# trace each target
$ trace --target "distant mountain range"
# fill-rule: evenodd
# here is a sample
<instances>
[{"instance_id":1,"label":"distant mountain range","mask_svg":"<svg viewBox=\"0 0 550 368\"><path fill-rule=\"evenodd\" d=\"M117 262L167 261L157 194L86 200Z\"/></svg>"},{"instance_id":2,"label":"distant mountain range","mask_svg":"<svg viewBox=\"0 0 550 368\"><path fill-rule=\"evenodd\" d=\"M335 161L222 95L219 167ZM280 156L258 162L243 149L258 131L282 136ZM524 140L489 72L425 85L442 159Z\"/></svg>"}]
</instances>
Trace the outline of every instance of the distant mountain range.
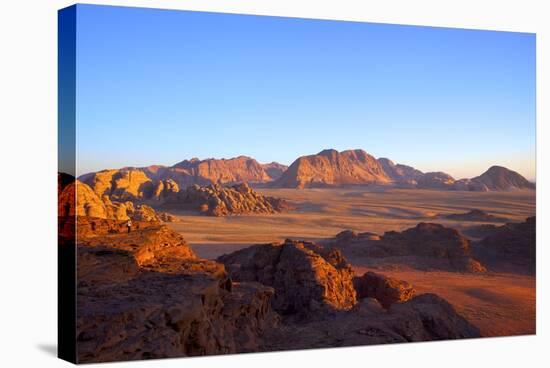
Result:
<instances>
[{"instance_id":1,"label":"distant mountain range","mask_svg":"<svg viewBox=\"0 0 550 368\"><path fill-rule=\"evenodd\" d=\"M244 156L227 159L194 159L182 161L172 166L155 165L138 168L128 167L120 169L111 169L82 175L78 179L87 184L100 196L106 195L117 200L150 199L161 194L165 186L170 185L185 188L194 184L203 185L215 184L226 185L235 184L244 182L277 188L305 188L336 187L356 185L384 185L408 188L473 191L504 191L522 189L534 189L535 185L516 172L500 166L492 166L484 173L474 178L457 180L443 172L431 172L425 173L412 167L400 164L396 164L387 158L376 158L361 149L338 152L332 149L327 149L313 155L302 156L296 159L289 167L275 162L262 164L252 158Z\"/></svg>"}]
</instances>

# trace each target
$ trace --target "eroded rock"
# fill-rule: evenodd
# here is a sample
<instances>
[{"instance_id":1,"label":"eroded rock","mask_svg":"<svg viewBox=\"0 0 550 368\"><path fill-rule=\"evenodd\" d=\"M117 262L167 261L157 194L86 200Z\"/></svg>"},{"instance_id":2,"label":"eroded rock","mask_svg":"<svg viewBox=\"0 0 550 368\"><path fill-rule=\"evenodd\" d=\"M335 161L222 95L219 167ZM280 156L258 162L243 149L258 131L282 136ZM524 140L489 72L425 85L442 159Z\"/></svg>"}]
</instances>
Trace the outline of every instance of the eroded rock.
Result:
<instances>
[{"instance_id":1,"label":"eroded rock","mask_svg":"<svg viewBox=\"0 0 550 368\"><path fill-rule=\"evenodd\" d=\"M219 262L223 263L233 279L239 281L253 281L274 287L275 293L273 300L274 309L285 314L305 314L311 311L318 311L324 309L346 310L351 308L356 302L356 293L353 287L353 272L350 266L338 250L326 250L322 247L313 243L288 240L281 244L268 244L252 246L218 258Z\"/></svg>"}]
</instances>

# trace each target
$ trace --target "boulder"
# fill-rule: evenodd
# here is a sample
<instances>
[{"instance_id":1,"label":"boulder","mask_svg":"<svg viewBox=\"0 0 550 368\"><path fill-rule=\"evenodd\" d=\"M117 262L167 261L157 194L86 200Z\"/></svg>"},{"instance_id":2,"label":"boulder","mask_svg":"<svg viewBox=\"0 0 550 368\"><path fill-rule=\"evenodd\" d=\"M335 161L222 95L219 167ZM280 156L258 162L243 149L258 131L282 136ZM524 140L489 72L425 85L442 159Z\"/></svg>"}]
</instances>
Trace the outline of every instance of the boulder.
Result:
<instances>
[{"instance_id":1,"label":"boulder","mask_svg":"<svg viewBox=\"0 0 550 368\"><path fill-rule=\"evenodd\" d=\"M224 264L233 280L240 281L254 281L273 287L276 291L272 302L274 309L284 314L307 314L313 311L328 310L349 310L356 302L356 294L353 284L353 272L350 266L338 250L326 250L315 243L287 240L283 243L256 245L219 257L218 261Z\"/></svg>"},{"instance_id":2,"label":"boulder","mask_svg":"<svg viewBox=\"0 0 550 368\"><path fill-rule=\"evenodd\" d=\"M354 284L358 299L369 298L375 298L385 309L389 308L392 304L409 300L414 296L416 291L408 282L389 277L372 272L365 272L362 276L354 278Z\"/></svg>"}]
</instances>

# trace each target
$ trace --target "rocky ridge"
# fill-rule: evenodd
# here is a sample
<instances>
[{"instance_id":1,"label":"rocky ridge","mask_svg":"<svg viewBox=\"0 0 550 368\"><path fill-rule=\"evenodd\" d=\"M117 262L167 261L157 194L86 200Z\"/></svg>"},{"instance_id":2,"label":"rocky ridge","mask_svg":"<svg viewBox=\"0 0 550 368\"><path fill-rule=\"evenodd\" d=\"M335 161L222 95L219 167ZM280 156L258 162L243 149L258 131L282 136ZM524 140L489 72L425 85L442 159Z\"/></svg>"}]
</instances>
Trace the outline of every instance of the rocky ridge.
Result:
<instances>
[{"instance_id":1,"label":"rocky ridge","mask_svg":"<svg viewBox=\"0 0 550 368\"><path fill-rule=\"evenodd\" d=\"M272 214L277 213L291 209L292 207L288 202L283 199L268 196L264 196L255 191L246 182L235 186L225 187L218 185L210 185L202 187L197 185L194 185L184 190L165 197L163 206L167 208L176 208L180 210L188 210L197 211L203 214L213 216L223 216L255 213L260 214Z\"/></svg>"},{"instance_id":2,"label":"rocky ridge","mask_svg":"<svg viewBox=\"0 0 550 368\"><path fill-rule=\"evenodd\" d=\"M359 257L373 264L382 265L386 259L388 264L397 265L399 264L422 270L442 270L458 272L486 272L485 267L473 256L471 241L456 230L439 224L429 223L419 223L418 225L400 232L392 231L386 232L382 236L370 233L357 233L350 231L341 232L335 237L326 241L327 246L341 249L344 254L355 259Z\"/></svg>"}]
</instances>

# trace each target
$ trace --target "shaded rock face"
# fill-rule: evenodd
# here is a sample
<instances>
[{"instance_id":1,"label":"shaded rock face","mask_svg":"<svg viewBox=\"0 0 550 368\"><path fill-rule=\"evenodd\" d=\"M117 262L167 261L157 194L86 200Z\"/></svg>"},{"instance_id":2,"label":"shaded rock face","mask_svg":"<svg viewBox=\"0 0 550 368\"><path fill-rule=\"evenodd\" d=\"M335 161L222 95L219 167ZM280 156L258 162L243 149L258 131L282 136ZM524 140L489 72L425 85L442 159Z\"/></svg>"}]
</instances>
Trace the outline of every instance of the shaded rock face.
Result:
<instances>
[{"instance_id":1,"label":"shaded rock face","mask_svg":"<svg viewBox=\"0 0 550 368\"><path fill-rule=\"evenodd\" d=\"M463 272L486 272L485 267L473 257L470 240L460 234L457 230L432 223L419 223L416 227L400 232L390 231L381 236L370 233L357 233L350 231L341 232L336 237L323 242L328 246L340 249L346 256L355 257L365 257L379 264L386 258L390 264L396 265L400 264L423 270L436 269Z\"/></svg>"},{"instance_id":2,"label":"shaded rock face","mask_svg":"<svg viewBox=\"0 0 550 368\"><path fill-rule=\"evenodd\" d=\"M525 222L519 223L509 223L505 225L485 230L486 236L473 247L476 256L486 264L491 270L500 271L517 272L531 274L535 274L536 270L536 217L528 217Z\"/></svg>"},{"instance_id":3,"label":"shaded rock face","mask_svg":"<svg viewBox=\"0 0 550 368\"><path fill-rule=\"evenodd\" d=\"M219 185L211 185L204 187L194 185L166 199L164 206L187 210L198 211L206 215L217 216L237 215L241 214L256 213L271 214L281 212L292 208L290 204L282 199L262 195L255 191L247 184L244 183L229 187L223 187Z\"/></svg>"},{"instance_id":4,"label":"shaded rock face","mask_svg":"<svg viewBox=\"0 0 550 368\"><path fill-rule=\"evenodd\" d=\"M435 294L423 294L413 298L409 302L393 304L390 308L390 314L399 315L403 320L402 324L397 324L397 330L401 331L413 341L431 340L454 339L480 337L480 331L463 317L459 315L451 304ZM413 321L415 320L419 322L424 326L421 330L411 330L406 321Z\"/></svg>"},{"instance_id":5,"label":"shaded rock face","mask_svg":"<svg viewBox=\"0 0 550 368\"><path fill-rule=\"evenodd\" d=\"M385 309L389 308L392 304L409 300L414 296L416 291L408 282L389 277L372 272L367 272L359 277L355 277L353 281L359 299L368 298L375 298Z\"/></svg>"},{"instance_id":6,"label":"shaded rock face","mask_svg":"<svg viewBox=\"0 0 550 368\"><path fill-rule=\"evenodd\" d=\"M498 217L481 210L477 209L473 209L465 213L444 215L444 217L448 219L460 221L466 221L487 222L505 222L509 220L503 217Z\"/></svg>"},{"instance_id":7,"label":"shaded rock face","mask_svg":"<svg viewBox=\"0 0 550 368\"><path fill-rule=\"evenodd\" d=\"M232 283L222 265L216 262L196 258L180 235L163 226L157 226L134 232L130 235L104 237L98 236L80 239L77 252L78 260L77 335L78 363L231 353L257 351L261 348L263 331L278 324L279 319L269 306L274 289L255 283Z\"/></svg>"},{"instance_id":8,"label":"shaded rock face","mask_svg":"<svg viewBox=\"0 0 550 368\"><path fill-rule=\"evenodd\" d=\"M405 165L400 164L396 164L388 158L379 158L378 161L386 173L394 182L402 184L416 185L419 179L423 177L424 173L412 167Z\"/></svg>"},{"instance_id":9,"label":"shaded rock face","mask_svg":"<svg viewBox=\"0 0 550 368\"><path fill-rule=\"evenodd\" d=\"M272 351L292 349L304 349L394 343L426 341L481 337L480 331L465 319L459 315L451 305L443 299L434 294L422 294L402 303L393 304L386 312L375 299L366 298L357 303L353 309L322 320L315 320L305 323L284 325L279 328L268 331L265 337L266 344L265 348Z\"/></svg>"},{"instance_id":10,"label":"shaded rock face","mask_svg":"<svg viewBox=\"0 0 550 368\"><path fill-rule=\"evenodd\" d=\"M178 184L174 180L170 179L160 180L156 183L152 194L152 198L156 200L161 201L166 198L178 193L180 189Z\"/></svg>"},{"instance_id":11,"label":"shaded rock face","mask_svg":"<svg viewBox=\"0 0 550 368\"><path fill-rule=\"evenodd\" d=\"M273 287L275 291L275 296L272 303L274 309L284 314L306 314L313 311L330 310L348 310L356 303L356 294L353 284L353 270L338 250L327 250L313 243L288 240L281 244L268 244L251 246L228 255L222 256L217 260L225 265L232 279L239 281L254 281Z\"/></svg>"},{"instance_id":12,"label":"shaded rock face","mask_svg":"<svg viewBox=\"0 0 550 368\"><path fill-rule=\"evenodd\" d=\"M75 177L71 175L66 173L58 172L58 196L60 196L64 188L75 181Z\"/></svg>"},{"instance_id":13,"label":"shaded rock face","mask_svg":"<svg viewBox=\"0 0 550 368\"><path fill-rule=\"evenodd\" d=\"M288 166L276 162L272 162L270 163L261 165L271 180L275 180L280 178L284 172L288 169Z\"/></svg>"},{"instance_id":14,"label":"shaded rock face","mask_svg":"<svg viewBox=\"0 0 550 368\"><path fill-rule=\"evenodd\" d=\"M477 272L485 272L485 268L476 260L472 257L471 250L470 241L456 230L439 224L429 223L420 223L416 227L408 229L402 232L387 232L381 237L381 241L390 254L399 255L406 255L410 254L422 257L439 259L447 261L449 268L456 271Z\"/></svg>"},{"instance_id":15,"label":"shaded rock face","mask_svg":"<svg viewBox=\"0 0 550 368\"><path fill-rule=\"evenodd\" d=\"M276 187L301 188L312 187L324 187L348 185L371 184L385 184L392 181L385 172L379 162L372 156L362 150L352 150L339 152L335 150L324 150L315 155L303 156L294 161L278 180L272 184Z\"/></svg>"},{"instance_id":16,"label":"shaded rock face","mask_svg":"<svg viewBox=\"0 0 550 368\"><path fill-rule=\"evenodd\" d=\"M441 189L445 190L447 189L451 189L453 184L455 183L455 179L451 176L443 172L429 172L420 177L417 181L419 188L426 189Z\"/></svg>"}]
</instances>

